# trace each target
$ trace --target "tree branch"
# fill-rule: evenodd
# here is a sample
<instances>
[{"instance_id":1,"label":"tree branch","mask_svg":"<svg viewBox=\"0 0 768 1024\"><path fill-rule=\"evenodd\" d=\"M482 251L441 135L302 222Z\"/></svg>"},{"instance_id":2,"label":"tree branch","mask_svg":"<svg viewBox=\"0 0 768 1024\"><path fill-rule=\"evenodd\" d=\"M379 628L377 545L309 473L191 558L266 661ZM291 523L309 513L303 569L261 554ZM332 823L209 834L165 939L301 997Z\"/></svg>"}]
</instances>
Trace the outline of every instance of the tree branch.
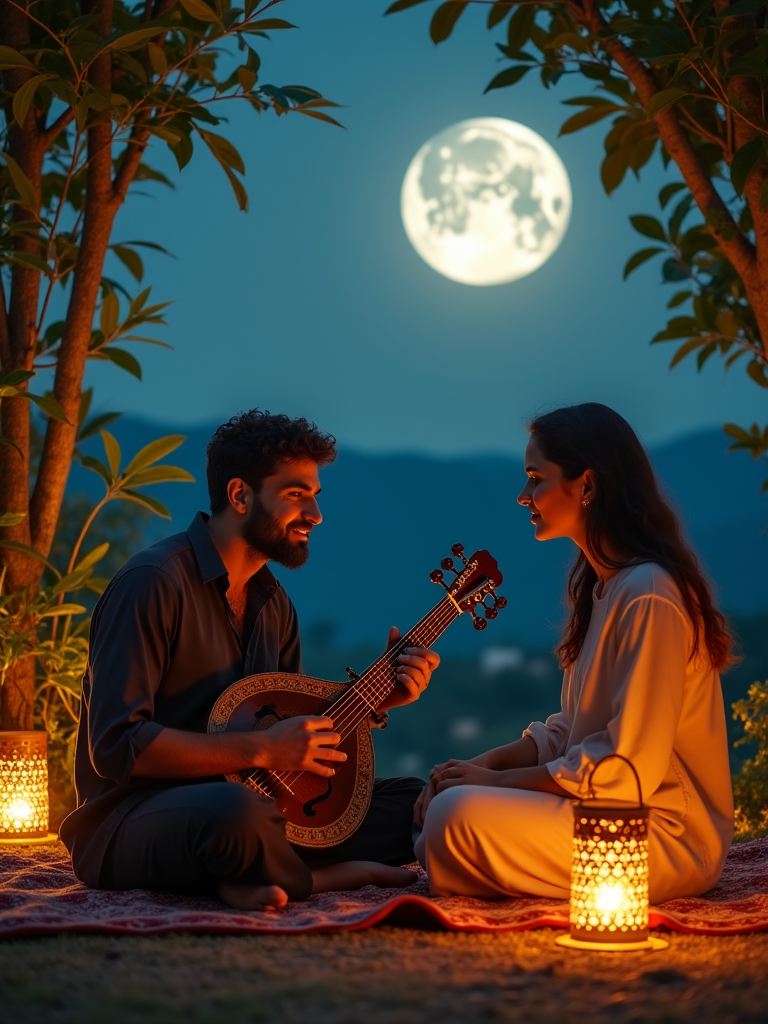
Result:
<instances>
[{"instance_id":1,"label":"tree branch","mask_svg":"<svg viewBox=\"0 0 768 1024\"><path fill-rule=\"evenodd\" d=\"M59 135L74 119L74 109L69 107L47 128L40 134L46 149L50 147Z\"/></svg>"},{"instance_id":2,"label":"tree branch","mask_svg":"<svg viewBox=\"0 0 768 1024\"><path fill-rule=\"evenodd\" d=\"M673 108L669 105L654 116L661 139L683 176L693 197L706 220L711 212L717 213L719 222L716 226L708 222L708 228L749 289L756 289L758 285L755 248L740 230L728 208L715 188L705 167ZM602 45L628 77L646 109L655 94L660 91L655 75L618 37L604 35L609 26L593 0L585 0L585 15L587 27L596 34L602 34Z\"/></svg>"}]
</instances>

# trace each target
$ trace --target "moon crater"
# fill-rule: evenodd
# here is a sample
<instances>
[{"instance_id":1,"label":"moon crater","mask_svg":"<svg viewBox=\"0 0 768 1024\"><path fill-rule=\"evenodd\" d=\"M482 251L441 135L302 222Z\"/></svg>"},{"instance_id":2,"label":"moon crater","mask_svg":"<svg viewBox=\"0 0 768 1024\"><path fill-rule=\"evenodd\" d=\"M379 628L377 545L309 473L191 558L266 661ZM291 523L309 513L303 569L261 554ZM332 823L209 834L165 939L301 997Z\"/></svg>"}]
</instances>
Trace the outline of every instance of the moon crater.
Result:
<instances>
[{"instance_id":1,"label":"moon crater","mask_svg":"<svg viewBox=\"0 0 768 1024\"><path fill-rule=\"evenodd\" d=\"M503 118L477 118L463 121L440 132L423 145L410 164L402 186L401 207L403 223L410 242L425 262L447 278L471 285L494 285L519 279L538 269L556 251L568 227L572 202L570 183L563 162L548 143L528 127Z\"/></svg>"}]
</instances>

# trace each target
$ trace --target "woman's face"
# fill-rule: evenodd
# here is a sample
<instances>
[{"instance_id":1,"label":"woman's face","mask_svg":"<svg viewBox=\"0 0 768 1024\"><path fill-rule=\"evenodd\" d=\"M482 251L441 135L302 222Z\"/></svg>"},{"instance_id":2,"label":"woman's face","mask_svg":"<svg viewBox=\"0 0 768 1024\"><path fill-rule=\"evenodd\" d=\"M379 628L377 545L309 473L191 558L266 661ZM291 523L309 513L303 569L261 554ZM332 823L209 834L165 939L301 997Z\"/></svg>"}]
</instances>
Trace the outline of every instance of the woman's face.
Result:
<instances>
[{"instance_id":1,"label":"woman's face","mask_svg":"<svg viewBox=\"0 0 768 1024\"><path fill-rule=\"evenodd\" d=\"M531 437L525 453L525 471L528 477L527 483L518 496L518 503L529 508L537 540L546 540L567 536L583 547L586 535L587 507L581 503L591 499L593 484L592 473L588 470L577 480L570 481L565 479L560 467L544 458L535 438Z\"/></svg>"}]
</instances>

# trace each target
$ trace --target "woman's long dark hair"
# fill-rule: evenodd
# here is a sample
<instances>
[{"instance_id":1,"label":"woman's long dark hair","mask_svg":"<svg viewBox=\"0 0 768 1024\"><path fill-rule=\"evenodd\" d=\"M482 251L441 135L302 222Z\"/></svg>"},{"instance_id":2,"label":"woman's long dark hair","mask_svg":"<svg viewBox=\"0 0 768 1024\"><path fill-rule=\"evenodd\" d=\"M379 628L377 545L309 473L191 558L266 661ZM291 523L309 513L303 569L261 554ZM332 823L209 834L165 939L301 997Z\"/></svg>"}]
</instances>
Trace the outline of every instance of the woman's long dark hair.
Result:
<instances>
[{"instance_id":1,"label":"woman's long dark hair","mask_svg":"<svg viewBox=\"0 0 768 1024\"><path fill-rule=\"evenodd\" d=\"M600 403L584 403L555 410L535 418L528 427L544 458L560 467L566 480L576 480L589 468L596 477L595 494L590 503L587 524L587 544L590 554L601 564L616 569L643 562L653 562L665 569L676 583L694 629L693 658L700 649L702 637L712 665L719 670L731 663L732 640L723 616L714 606L710 587L699 566L697 558L684 539L677 516L661 492L648 455L630 425L617 413ZM571 614L556 652L563 666L571 665L582 649L592 614L592 592L599 576L581 551L569 575L568 586Z\"/></svg>"}]
</instances>

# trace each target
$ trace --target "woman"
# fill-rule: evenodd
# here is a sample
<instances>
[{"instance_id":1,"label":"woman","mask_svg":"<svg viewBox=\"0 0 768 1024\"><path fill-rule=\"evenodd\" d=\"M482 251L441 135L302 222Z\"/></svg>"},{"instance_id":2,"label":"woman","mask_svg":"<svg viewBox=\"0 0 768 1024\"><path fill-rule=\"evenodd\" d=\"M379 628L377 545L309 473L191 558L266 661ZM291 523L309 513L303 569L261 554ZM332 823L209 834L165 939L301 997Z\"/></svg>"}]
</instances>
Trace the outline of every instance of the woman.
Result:
<instances>
[{"instance_id":1,"label":"woman","mask_svg":"<svg viewBox=\"0 0 768 1024\"><path fill-rule=\"evenodd\" d=\"M555 410L532 421L525 465L528 480L517 501L529 509L538 541L567 536L581 549L569 578L570 616L557 651L565 671L560 712L530 726L521 739L470 759L436 766L416 806L416 822L424 828L415 850L429 874L431 892L497 899L523 894L560 898L569 896L573 799L587 797L590 769L612 752L628 759L638 772L645 803L651 807L649 863L651 902L701 894L718 881L732 837L733 811L724 709L718 672L730 662L731 639L694 556L683 539L676 516L660 492L648 456L627 421L604 405L588 403ZM630 768L616 757L599 766L592 782L596 797L637 801L637 787Z\"/></svg>"}]
</instances>

